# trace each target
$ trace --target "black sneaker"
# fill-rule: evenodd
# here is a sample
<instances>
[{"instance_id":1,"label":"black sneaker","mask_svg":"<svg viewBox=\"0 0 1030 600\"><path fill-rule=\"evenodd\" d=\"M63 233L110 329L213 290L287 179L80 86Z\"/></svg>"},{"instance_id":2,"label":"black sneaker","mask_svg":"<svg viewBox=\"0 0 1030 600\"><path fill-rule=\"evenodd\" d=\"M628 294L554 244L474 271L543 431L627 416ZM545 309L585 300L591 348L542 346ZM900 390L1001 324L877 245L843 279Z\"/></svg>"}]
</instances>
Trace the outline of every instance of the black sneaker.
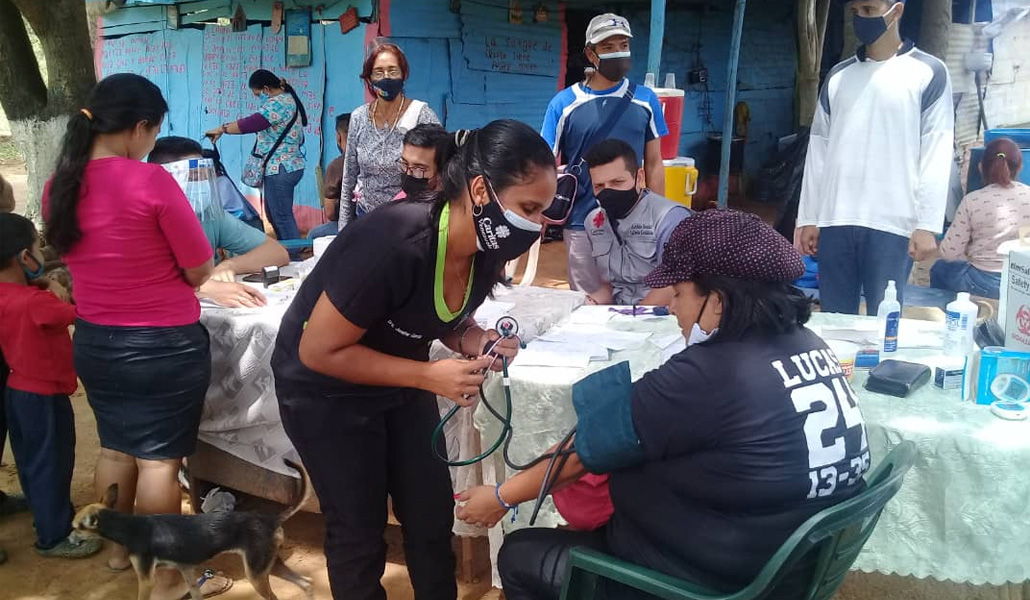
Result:
<instances>
[{"instance_id":1,"label":"black sneaker","mask_svg":"<svg viewBox=\"0 0 1030 600\"><path fill-rule=\"evenodd\" d=\"M72 535L71 535L52 548L44 549L36 548L37 553L43 557L54 558L77 559L90 557L98 553L103 548L103 541L97 538L92 538L80 539Z\"/></svg>"},{"instance_id":2,"label":"black sneaker","mask_svg":"<svg viewBox=\"0 0 1030 600\"><path fill-rule=\"evenodd\" d=\"M27 500L24 495L18 494L3 494L0 498L0 517L4 517L26 512L30 510Z\"/></svg>"}]
</instances>

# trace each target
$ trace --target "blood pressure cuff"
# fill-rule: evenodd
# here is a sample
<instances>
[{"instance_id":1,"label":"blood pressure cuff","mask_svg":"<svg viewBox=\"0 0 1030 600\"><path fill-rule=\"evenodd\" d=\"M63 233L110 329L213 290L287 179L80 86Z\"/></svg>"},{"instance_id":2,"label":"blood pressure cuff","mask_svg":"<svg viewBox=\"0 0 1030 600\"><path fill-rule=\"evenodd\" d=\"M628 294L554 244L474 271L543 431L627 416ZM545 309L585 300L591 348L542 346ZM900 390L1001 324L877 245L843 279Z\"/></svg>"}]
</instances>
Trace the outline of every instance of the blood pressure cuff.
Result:
<instances>
[{"instance_id":1,"label":"blood pressure cuff","mask_svg":"<svg viewBox=\"0 0 1030 600\"><path fill-rule=\"evenodd\" d=\"M590 375L574 384L572 392L573 405L578 418L575 448L580 460L589 472L597 474L607 473L637 465L645 460L644 451L634 427L631 410L632 386L629 363L623 362Z\"/></svg>"}]
</instances>

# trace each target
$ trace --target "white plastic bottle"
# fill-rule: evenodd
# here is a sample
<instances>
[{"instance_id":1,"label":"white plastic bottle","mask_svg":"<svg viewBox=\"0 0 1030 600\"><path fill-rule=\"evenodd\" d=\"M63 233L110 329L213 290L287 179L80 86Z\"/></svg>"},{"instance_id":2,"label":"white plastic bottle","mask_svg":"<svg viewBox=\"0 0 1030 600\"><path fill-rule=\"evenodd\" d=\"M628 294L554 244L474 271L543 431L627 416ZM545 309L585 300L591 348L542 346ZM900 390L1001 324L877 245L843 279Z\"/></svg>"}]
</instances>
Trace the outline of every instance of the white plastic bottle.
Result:
<instances>
[{"instance_id":1,"label":"white plastic bottle","mask_svg":"<svg viewBox=\"0 0 1030 600\"><path fill-rule=\"evenodd\" d=\"M897 299L896 281L890 280L885 290L884 298L879 305L877 314L881 339L881 359L888 358L898 350L898 332L901 314L901 306Z\"/></svg>"},{"instance_id":2,"label":"white plastic bottle","mask_svg":"<svg viewBox=\"0 0 1030 600\"><path fill-rule=\"evenodd\" d=\"M947 304L946 311L945 355L964 358L974 350L974 333L978 312L978 306L970 301L970 294L965 292L959 292L955 301Z\"/></svg>"}]
</instances>

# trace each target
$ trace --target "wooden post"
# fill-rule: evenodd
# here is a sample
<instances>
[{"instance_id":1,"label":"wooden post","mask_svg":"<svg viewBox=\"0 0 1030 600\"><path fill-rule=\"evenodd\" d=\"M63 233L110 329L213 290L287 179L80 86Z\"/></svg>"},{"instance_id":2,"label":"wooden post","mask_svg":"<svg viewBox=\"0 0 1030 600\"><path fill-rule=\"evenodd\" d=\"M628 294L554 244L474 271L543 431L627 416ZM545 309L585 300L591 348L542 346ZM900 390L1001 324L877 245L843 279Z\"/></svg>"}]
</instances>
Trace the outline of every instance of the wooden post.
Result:
<instances>
[{"instance_id":1,"label":"wooden post","mask_svg":"<svg viewBox=\"0 0 1030 600\"><path fill-rule=\"evenodd\" d=\"M942 60L946 60L950 38L952 22L952 0L924 0L919 42L918 46L926 52L933 55Z\"/></svg>"},{"instance_id":2,"label":"wooden post","mask_svg":"<svg viewBox=\"0 0 1030 600\"><path fill-rule=\"evenodd\" d=\"M797 0L797 19L799 56L796 89L796 119L799 125L807 127L811 125L817 105L819 93L820 74L826 30L832 0Z\"/></svg>"},{"instance_id":3,"label":"wooden post","mask_svg":"<svg viewBox=\"0 0 1030 600\"><path fill-rule=\"evenodd\" d=\"M747 0L736 0L733 24L733 30L727 74L727 81L726 104L721 153L721 167L719 172L718 203L718 208L726 208L728 204L729 192L729 175L731 160L731 147L734 131L733 125L737 90L737 75L739 63L739 57Z\"/></svg>"},{"instance_id":4,"label":"wooden post","mask_svg":"<svg viewBox=\"0 0 1030 600\"><path fill-rule=\"evenodd\" d=\"M659 73L665 28L666 0L651 0L650 31L648 58L647 64L649 73L655 73L655 86L661 86L663 81L660 77Z\"/></svg>"}]
</instances>

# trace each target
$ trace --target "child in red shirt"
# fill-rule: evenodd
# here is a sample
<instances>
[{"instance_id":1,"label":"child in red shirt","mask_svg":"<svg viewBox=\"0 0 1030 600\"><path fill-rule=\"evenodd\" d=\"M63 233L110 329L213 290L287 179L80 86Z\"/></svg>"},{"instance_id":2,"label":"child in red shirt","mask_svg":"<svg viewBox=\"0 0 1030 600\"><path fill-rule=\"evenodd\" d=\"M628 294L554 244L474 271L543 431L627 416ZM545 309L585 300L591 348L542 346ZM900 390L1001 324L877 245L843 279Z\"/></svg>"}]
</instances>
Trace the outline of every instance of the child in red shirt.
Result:
<instances>
[{"instance_id":1,"label":"child in red shirt","mask_svg":"<svg viewBox=\"0 0 1030 600\"><path fill-rule=\"evenodd\" d=\"M59 298L68 294L59 284L49 282L45 291L39 286L44 267L39 237L31 221L13 213L0 213L0 349L9 369L4 395L7 423L21 485L33 514L37 538L35 547L38 553L48 557L83 558L99 552L102 542L93 539L81 541L70 537L73 512L70 494L75 448L74 417L69 397L78 387L72 360L72 346L68 331L76 316L75 307Z\"/></svg>"}]
</instances>

